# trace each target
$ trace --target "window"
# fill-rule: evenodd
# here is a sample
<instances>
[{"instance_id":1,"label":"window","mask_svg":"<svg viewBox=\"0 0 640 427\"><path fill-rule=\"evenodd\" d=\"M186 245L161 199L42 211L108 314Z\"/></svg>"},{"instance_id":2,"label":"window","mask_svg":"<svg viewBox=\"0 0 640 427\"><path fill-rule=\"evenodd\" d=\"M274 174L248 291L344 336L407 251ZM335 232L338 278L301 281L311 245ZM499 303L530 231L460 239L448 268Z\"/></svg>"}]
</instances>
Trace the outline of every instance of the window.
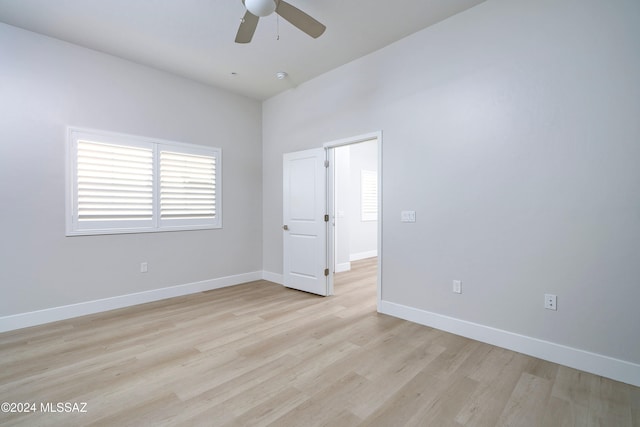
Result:
<instances>
[{"instance_id":1,"label":"window","mask_svg":"<svg viewBox=\"0 0 640 427\"><path fill-rule=\"evenodd\" d=\"M221 228L220 201L220 149L105 132L70 128L68 138L67 235L128 233L217 228Z\"/></svg>"},{"instance_id":2,"label":"window","mask_svg":"<svg viewBox=\"0 0 640 427\"><path fill-rule=\"evenodd\" d=\"M375 171L361 170L361 221L377 221L378 217L378 206L377 183L377 172Z\"/></svg>"}]
</instances>

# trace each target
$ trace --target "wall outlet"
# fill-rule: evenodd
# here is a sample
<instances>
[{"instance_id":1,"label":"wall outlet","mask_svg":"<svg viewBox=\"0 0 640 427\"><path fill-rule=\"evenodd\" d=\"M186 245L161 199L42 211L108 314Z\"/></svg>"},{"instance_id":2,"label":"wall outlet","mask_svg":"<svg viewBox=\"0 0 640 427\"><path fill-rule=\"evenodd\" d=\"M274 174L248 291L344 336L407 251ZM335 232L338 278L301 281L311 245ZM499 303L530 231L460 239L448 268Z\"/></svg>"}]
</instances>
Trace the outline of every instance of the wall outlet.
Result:
<instances>
[{"instance_id":1,"label":"wall outlet","mask_svg":"<svg viewBox=\"0 0 640 427\"><path fill-rule=\"evenodd\" d=\"M461 285L461 281L459 280L453 280L452 285L452 290L454 293L461 294L462 292Z\"/></svg>"},{"instance_id":2,"label":"wall outlet","mask_svg":"<svg viewBox=\"0 0 640 427\"><path fill-rule=\"evenodd\" d=\"M553 310L557 310L557 296L553 294L545 294L544 297L544 305L545 309Z\"/></svg>"},{"instance_id":3,"label":"wall outlet","mask_svg":"<svg viewBox=\"0 0 640 427\"><path fill-rule=\"evenodd\" d=\"M146 262L142 262L140 265L140 272L143 273L147 273L148 271L148 263Z\"/></svg>"}]
</instances>

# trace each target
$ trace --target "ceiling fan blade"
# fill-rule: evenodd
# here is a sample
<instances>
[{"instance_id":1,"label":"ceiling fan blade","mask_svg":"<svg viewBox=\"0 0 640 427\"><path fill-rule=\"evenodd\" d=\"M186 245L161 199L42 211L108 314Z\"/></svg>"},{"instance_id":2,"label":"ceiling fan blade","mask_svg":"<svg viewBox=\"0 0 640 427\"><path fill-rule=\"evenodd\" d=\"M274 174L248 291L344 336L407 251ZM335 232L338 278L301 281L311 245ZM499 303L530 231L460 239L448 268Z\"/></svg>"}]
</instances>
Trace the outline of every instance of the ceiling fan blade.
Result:
<instances>
[{"instance_id":1,"label":"ceiling fan blade","mask_svg":"<svg viewBox=\"0 0 640 427\"><path fill-rule=\"evenodd\" d=\"M314 38L317 38L325 32L327 26L325 26L307 14L283 0L279 0L277 6L276 13L305 33Z\"/></svg>"},{"instance_id":2,"label":"ceiling fan blade","mask_svg":"<svg viewBox=\"0 0 640 427\"><path fill-rule=\"evenodd\" d=\"M236 43L248 43L251 41L257 27L258 22L259 18L247 11L244 16L239 27L235 40Z\"/></svg>"}]
</instances>

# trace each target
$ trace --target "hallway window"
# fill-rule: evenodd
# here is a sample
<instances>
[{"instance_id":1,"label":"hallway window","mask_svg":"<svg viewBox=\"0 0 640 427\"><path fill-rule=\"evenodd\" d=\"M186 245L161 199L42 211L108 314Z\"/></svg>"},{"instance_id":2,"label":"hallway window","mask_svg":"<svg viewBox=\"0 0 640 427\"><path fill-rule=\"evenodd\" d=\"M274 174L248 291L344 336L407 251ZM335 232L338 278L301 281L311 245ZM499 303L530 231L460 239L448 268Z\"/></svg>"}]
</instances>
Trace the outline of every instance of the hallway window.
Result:
<instances>
[{"instance_id":1,"label":"hallway window","mask_svg":"<svg viewBox=\"0 0 640 427\"><path fill-rule=\"evenodd\" d=\"M376 221L378 218L378 193L377 172L375 171L361 170L361 221Z\"/></svg>"}]
</instances>

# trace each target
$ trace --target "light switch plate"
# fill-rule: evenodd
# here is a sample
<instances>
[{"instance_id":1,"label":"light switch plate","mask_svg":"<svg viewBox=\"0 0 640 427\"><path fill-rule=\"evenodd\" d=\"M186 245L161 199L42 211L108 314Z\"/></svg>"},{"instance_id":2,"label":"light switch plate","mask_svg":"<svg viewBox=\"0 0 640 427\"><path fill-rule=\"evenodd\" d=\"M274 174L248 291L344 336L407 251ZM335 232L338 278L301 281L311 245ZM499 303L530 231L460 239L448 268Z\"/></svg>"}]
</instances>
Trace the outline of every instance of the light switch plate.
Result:
<instances>
[{"instance_id":1,"label":"light switch plate","mask_svg":"<svg viewBox=\"0 0 640 427\"><path fill-rule=\"evenodd\" d=\"M416 212L414 211L402 211L401 214L401 222L416 222Z\"/></svg>"}]
</instances>

